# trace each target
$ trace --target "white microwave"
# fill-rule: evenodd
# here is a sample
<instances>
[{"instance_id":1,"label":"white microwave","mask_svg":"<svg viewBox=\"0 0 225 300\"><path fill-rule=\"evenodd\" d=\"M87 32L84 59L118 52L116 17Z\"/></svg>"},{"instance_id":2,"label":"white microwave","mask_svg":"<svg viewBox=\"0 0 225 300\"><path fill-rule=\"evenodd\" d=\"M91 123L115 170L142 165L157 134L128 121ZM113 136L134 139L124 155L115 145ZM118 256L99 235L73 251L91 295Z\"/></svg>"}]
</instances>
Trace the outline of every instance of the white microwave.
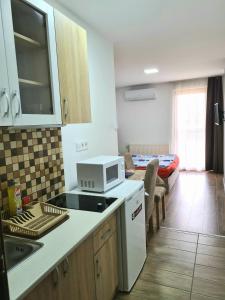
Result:
<instances>
[{"instance_id":1,"label":"white microwave","mask_svg":"<svg viewBox=\"0 0 225 300\"><path fill-rule=\"evenodd\" d=\"M81 190L97 192L104 192L110 189L119 184L125 180L125 173L124 158L117 156L97 156L77 163L77 174L78 186Z\"/></svg>"}]
</instances>

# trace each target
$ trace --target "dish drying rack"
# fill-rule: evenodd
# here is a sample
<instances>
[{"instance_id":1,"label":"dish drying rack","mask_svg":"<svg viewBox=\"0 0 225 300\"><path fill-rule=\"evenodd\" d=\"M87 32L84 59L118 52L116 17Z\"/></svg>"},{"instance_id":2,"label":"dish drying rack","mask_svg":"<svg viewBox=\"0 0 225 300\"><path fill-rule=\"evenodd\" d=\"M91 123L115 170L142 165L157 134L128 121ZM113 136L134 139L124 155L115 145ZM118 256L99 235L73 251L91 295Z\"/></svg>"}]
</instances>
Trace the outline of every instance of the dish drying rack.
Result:
<instances>
[{"instance_id":1,"label":"dish drying rack","mask_svg":"<svg viewBox=\"0 0 225 300\"><path fill-rule=\"evenodd\" d=\"M6 220L2 220L3 225L5 225L10 233L16 235L32 238L34 239L39 238L51 230L56 226L60 224L64 221L69 218L68 211L67 209L57 207L53 205L44 202L40 202L35 204L24 212L19 215L10 218Z\"/></svg>"}]
</instances>

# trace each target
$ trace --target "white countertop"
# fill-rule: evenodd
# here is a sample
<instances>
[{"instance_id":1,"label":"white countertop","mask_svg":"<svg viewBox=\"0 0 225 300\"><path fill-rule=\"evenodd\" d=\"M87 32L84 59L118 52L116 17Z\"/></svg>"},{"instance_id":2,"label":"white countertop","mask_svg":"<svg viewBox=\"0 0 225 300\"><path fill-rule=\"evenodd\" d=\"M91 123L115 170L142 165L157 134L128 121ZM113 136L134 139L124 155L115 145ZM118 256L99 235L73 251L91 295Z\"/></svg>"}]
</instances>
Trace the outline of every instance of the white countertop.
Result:
<instances>
[{"instance_id":1,"label":"white countertop","mask_svg":"<svg viewBox=\"0 0 225 300\"><path fill-rule=\"evenodd\" d=\"M119 207L120 207L127 197L144 184L140 181L125 180L124 182L115 188L104 194L108 196L118 197L118 199L103 212L99 213L77 210L69 210L69 214L70 218L38 241L43 243L44 246L28 258L8 272L8 279L10 295L11 300L23 298L22 297L26 294L45 277L48 273L52 271L57 264L61 261L71 252L84 240L107 218ZM70 192L73 193L78 193L77 189Z\"/></svg>"}]
</instances>

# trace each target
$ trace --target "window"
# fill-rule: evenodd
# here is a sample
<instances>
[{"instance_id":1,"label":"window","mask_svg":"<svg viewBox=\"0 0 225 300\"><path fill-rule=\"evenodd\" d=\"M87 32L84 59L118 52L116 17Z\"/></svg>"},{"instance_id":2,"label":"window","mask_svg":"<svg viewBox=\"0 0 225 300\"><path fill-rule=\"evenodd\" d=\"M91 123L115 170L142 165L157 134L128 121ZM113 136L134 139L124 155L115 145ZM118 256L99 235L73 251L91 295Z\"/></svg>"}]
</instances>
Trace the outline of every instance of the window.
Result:
<instances>
[{"instance_id":1,"label":"window","mask_svg":"<svg viewBox=\"0 0 225 300\"><path fill-rule=\"evenodd\" d=\"M180 87L176 88L174 92L173 107L173 134L172 139L173 149L174 153L178 154L180 161L180 169L201 171L205 169L205 133L206 111L206 95L207 89L206 85L199 87Z\"/></svg>"}]
</instances>

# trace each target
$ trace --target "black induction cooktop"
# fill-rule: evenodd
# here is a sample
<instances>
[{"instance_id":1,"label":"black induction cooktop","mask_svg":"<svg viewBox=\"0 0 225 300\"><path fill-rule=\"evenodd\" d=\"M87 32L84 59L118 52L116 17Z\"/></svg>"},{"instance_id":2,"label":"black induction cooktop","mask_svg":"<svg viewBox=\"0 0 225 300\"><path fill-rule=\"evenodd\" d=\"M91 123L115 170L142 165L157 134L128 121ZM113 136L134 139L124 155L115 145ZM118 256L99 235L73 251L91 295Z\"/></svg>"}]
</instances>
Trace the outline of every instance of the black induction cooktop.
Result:
<instances>
[{"instance_id":1,"label":"black induction cooktop","mask_svg":"<svg viewBox=\"0 0 225 300\"><path fill-rule=\"evenodd\" d=\"M101 196L89 195L79 194L63 193L59 195L49 200L48 199L48 203L63 208L88 211L97 212L101 213L102 212L112 204L118 198L105 197Z\"/></svg>"}]
</instances>

